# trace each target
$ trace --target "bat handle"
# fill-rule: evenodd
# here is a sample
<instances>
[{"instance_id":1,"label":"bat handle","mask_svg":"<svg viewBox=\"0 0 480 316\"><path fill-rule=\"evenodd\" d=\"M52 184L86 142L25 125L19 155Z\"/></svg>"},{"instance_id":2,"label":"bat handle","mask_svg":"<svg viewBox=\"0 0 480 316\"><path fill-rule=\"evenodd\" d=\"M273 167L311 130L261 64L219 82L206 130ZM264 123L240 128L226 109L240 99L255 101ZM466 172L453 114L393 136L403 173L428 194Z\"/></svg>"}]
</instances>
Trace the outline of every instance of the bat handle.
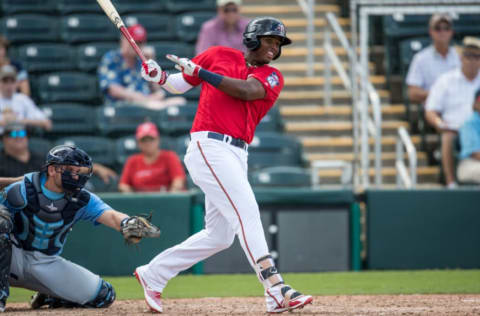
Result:
<instances>
[{"instance_id":1,"label":"bat handle","mask_svg":"<svg viewBox=\"0 0 480 316\"><path fill-rule=\"evenodd\" d=\"M128 31L125 26L121 26L120 29L120 30L126 39L127 39L131 46L135 51L137 55L138 55L144 65L146 63L146 59L143 53L138 46L134 40L131 35Z\"/></svg>"}]
</instances>

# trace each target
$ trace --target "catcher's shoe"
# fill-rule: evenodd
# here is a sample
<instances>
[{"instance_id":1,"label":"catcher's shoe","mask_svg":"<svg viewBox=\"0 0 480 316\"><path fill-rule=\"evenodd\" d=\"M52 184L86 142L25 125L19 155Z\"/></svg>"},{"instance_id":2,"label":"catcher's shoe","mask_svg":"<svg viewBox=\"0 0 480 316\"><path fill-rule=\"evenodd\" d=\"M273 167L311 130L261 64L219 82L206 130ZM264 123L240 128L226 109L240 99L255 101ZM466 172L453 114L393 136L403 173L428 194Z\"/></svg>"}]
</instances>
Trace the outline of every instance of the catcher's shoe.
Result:
<instances>
[{"instance_id":1,"label":"catcher's shoe","mask_svg":"<svg viewBox=\"0 0 480 316\"><path fill-rule=\"evenodd\" d=\"M5 311L6 299L0 299L0 313L3 313Z\"/></svg>"},{"instance_id":2,"label":"catcher's shoe","mask_svg":"<svg viewBox=\"0 0 480 316\"><path fill-rule=\"evenodd\" d=\"M138 281L140 283L144 290L144 295L146 303L151 310L155 312L162 313L163 311L161 296L162 293L160 292L155 291L152 289L147 285L142 277L141 272L141 267L139 267L135 270L134 274Z\"/></svg>"},{"instance_id":3,"label":"catcher's shoe","mask_svg":"<svg viewBox=\"0 0 480 316\"><path fill-rule=\"evenodd\" d=\"M267 311L269 313L281 313L287 311L291 311L295 309L302 308L306 305L312 303L313 299L311 295L304 295L293 289L287 285L281 284L270 288L265 291Z\"/></svg>"},{"instance_id":4,"label":"catcher's shoe","mask_svg":"<svg viewBox=\"0 0 480 316\"><path fill-rule=\"evenodd\" d=\"M46 305L50 304L49 303L47 300L49 299L49 296L45 294L38 292L32 296L30 301L30 305L32 309L38 309L43 306Z\"/></svg>"}]
</instances>

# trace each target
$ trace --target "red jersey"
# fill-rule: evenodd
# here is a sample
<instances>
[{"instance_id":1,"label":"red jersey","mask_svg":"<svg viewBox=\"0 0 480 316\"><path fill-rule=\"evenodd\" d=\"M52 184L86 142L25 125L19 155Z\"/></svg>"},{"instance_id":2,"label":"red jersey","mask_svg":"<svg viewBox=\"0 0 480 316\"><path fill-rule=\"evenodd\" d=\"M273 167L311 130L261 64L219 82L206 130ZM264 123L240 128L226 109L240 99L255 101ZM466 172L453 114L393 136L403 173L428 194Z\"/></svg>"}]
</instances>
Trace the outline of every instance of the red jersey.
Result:
<instances>
[{"instance_id":1,"label":"red jersey","mask_svg":"<svg viewBox=\"0 0 480 316\"><path fill-rule=\"evenodd\" d=\"M185 172L181 163L176 153L171 151L162 150L156 161L152 164L148 164L146 163L142 154L136 154L129 157L126 162L121 176L120 183L126 184L132 187L136 191L152 192L153 191L168 191L174 178L181 178L185 179Z\"/></svg>"},{"instance_id":2,"label":"red jersey","mask_svg":"<svg viewBox=\"0 0 480 316\"><path fill-rule=\"evenodd\" d=\"M211 131L229 135L235 138L240 138L248 143L252 141L256 127L268 111L274 104L284 84L283 76L278 70L267 65L259 66L247 66L243 53L236 49L219 46L215 46L196 56L192 61L207 70L232 78L245 80L249 77L253 77L263 84L266 93L264 98L251 101L245 101L228 95L197 77L193 77L183 74L186 81L194 86L202 84L201 92L197 112L190 132Z\"/></svg>"}]
</instances>

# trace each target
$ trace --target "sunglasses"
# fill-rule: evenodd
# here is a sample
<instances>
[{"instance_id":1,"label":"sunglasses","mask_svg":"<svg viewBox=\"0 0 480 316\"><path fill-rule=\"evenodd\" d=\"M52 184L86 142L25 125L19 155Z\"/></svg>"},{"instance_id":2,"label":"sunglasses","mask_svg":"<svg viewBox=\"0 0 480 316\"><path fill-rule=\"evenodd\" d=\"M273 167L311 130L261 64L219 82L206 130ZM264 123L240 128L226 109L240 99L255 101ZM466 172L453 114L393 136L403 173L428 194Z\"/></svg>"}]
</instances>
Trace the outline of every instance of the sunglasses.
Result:
<instances>
[{"instance_id":1,"label":"sunglasses","mask_svg":"<svg viewBox=\"0 0 480 316\"><path fill-rule=\"evenodd\" d=\"M434 30L437 32L446 31L444 32L450 31L453 29L449 26L437 26L433 28L435 29Z\"/></svg>"},{"instance_id":2,"label":"sunglasses","mask_svg":"<svg viewBox=\"0 0 480 316\"><path fill-rule=\"evenodd\" d=\"M15 79L10 77L5 77L7 78L3 78L0 80L4 83L14 83L15 81Z\"/></svg>"},{"instance_id":3,"label":"sunglasses","mask_svg":"<svg viewBox=\"0 0 480 316\"><path fill-rule=\"evenodd\" d=\"M16 130L12 131L9 131L7 135L12 138L24 138L28 135L27 134L26 130Z\"/></svg>"},{"instance_id":4,"label":"sunglasses","mask_svg":"<svg viewBox=\"0 0 480 316\"><path fill-rule=\"evenodd\" d=\"M465 52L467 53L463 53L463 56L467 58L467 59L471 59L480 60L480 54L471 53L469 52Z\"/></svg>"},{"instance_id":5,"label":"sunglasses","mask_svg":"<svg viewBox=\"0 0 480 316\"><path fill-rule=\"evenodd\" d=\"M238 8L236 7L225 7L224 9L223 7L223 12L226 13L234 13L238 12Z\"/></svg>"}]
</instances>

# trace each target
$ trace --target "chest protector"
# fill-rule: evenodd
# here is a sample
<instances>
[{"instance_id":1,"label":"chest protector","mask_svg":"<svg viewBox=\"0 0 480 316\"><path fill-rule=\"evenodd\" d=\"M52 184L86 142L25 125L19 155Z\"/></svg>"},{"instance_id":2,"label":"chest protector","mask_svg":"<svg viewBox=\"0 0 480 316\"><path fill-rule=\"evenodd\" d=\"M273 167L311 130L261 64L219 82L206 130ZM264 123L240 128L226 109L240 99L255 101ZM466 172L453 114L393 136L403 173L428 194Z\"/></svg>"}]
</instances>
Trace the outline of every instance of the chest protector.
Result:
<instances>
[{"instance_id":1,"label":"chest protector","mask_svg":"<svg viewBox=\"0 0 480 316\"><path fill-rule=\"evenodd\" d=\"M88 204L90 198L90 194L83 190L74 197L66 196L61 199L52 201L45 196L42 192L40 182L40 173L34 173L31 181L25 177L25 184L27 204L21 211L15 214L14 223L15 223L14 234L23 249L39 251L48 255L55 255L60 253L62 249L67 235L74 223L74 218L77 211ZM16 190L20 195L20 184L18 188L12 187L10 191L14 190L11 195L15 195Z\"/></svg>"}]
</instances>

